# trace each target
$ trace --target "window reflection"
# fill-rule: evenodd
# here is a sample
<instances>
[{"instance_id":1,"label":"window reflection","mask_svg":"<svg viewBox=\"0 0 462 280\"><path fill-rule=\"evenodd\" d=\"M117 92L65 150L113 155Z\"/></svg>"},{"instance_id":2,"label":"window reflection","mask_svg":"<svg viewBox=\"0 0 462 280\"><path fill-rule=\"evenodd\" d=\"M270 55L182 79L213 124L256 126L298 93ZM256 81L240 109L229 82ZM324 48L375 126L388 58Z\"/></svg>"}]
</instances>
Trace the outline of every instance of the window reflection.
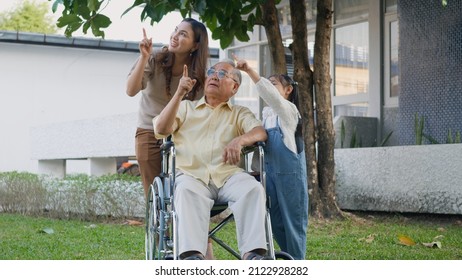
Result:
<instances>
[{"instance_id":1,"label":"window reflection","mask_svg":"<svg viewBox=\"0 0 462 280\"><path fill-rule=\"evenodd\" d=\"M364 93L368 93L369 79L369 60L368 37L368 25L367 22L365 22L335 29L335 96L343 96Z\"/></svg>"},{"instance_id":2,"label":"window reflection","mask_svg":"<svg viewBox=\"0 0 462 280\"><path fill-rule=\"evenodd\" d=\"M339 116L358 116L363 117L367 116L368 107L368 103L350 103L352 104L340 105L334 106L334 117Z\"/></svg>"},{"instance_id":3,"label":"window reflection","mask_svg":"<svg viewBox=\"0 0 462 280\"><path fill-rule=\"evenodd\" d=\"M335 23L344 23L353 19L367 19L369 11L369 0L334 0L334 9Z\"/></svg>"},{"instance_id":4,"label":"window reflection","mask_svg":"<svg viewBox=\"0 0 462 280\"><path fill-rule=\"evenodd\" d=\"M234 104L245 106L249 108L258 118L259 114L259 97L254 84L249 77L245 72L241 71L242 77L242 81L238 91L233 99ZM228 52L228 57L232 57L231 52L241 59L244 59L248 62L249 66L259 72L258 58L257 51L257 46L250 46L246 47L238 48L232 50Z\"/></svg>"},{"instance_id":5,"label":"window reflection","mask_svg":"<svg viewBox=\"0 0 462 280\"><path fill-rule=\"evenodd\" d=\"M291 21L290 4L286 4L288 5L283 6L278 9L278 14L279 24L282 36L292 36L292 26ZM315 26L316 21L317 8L316 5L316 0L306 0L306 16L307 24L310 28Z\"/></svg>"},{"instance_id":6,"label":"window reflection","mask_svg":"<svg viewBox=\"0 0 462 280\"><path fill-rule=\"evenodd\" d=\"M395 97L399 96L400 90L399 79L399 75L398 52L399 39L398 26L398 21L394 21L390 23L390 81L390 97Z\"/></svg>"}]
</instances>

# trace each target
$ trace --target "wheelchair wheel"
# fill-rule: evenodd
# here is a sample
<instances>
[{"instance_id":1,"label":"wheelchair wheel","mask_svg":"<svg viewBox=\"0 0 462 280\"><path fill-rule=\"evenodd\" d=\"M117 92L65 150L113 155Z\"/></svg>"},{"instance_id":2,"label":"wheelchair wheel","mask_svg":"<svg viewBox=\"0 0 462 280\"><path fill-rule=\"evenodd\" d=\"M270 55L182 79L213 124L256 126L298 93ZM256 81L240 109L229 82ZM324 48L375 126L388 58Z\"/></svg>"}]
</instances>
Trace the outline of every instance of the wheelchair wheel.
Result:
<instances>
[{"instance_id":1,"label":"wheelchair wheel","mask_svg":"<svg viewBox=\"0 0 462 280\"><path fill-rule=\"evenodd\" d=\"M275 254L275 259L278 260L294 260L294 258L289 254L285 252L281 251L276 251Z\"/></svg>"},{"instance_id":2,"label":"wheelchair wheel","mask_svg":"<svg viewBox=\"0 0 462 280\"><path fill-rule=\"evenodd\" d=\"M149 189L146 207L146 218L145 251L147 260L152 260L159 259L161 254L160 253L162 239L161 236L163 236L163 213L162 209L163 205L163 194L162 181L157 176Z\"/></svg>"}]
</instances>

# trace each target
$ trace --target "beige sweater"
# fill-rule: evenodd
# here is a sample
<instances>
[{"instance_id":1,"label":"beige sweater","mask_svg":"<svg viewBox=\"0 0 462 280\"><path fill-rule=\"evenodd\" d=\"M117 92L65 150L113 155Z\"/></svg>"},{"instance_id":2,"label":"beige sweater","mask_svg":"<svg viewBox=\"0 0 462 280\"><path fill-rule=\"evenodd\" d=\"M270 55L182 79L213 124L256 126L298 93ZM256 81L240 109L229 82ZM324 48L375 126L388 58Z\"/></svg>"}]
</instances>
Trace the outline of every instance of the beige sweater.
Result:
<instances>
[{"instance_id":1,"label":"beige sweater","mask_svg":"<svg viewBox=\"0 0 462 280\"><path fill-rule=\"evenodd\" d=\"M137 126L146 129L153 129L152 123L152 119L159 114L169 101L170 97L166 93L166 85L165 76L161 68L156 64L158 63L154 58L156 53L161 50L156 50L151 55L145 66L142 82L142 88L138 114L138 121ZM173 96L178 86L181 75L177 76L172 76L170 87L171 96ZM131 74L135 66L138 62L140 58L137 59L131 70L129 75Z\"/></svg>"}]
</instances>

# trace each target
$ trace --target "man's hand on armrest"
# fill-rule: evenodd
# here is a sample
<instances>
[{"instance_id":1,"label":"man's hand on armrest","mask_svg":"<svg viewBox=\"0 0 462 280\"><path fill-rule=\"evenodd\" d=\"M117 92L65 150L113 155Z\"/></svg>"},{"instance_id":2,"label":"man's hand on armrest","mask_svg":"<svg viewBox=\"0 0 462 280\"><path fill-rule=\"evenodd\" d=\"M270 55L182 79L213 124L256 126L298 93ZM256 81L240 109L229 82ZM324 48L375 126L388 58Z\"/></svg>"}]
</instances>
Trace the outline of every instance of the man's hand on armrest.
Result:
<instances>
[{"instance_id":1,"label":"man's hand on armrest","mask_svg":"<svg viewBox=\"0 0 462 280\"><path fill-rule=\"evenodd\" d=\"M225 163L236 165L240 162L241 151L244 146L249 146L261 141L265 141L267 139L267 135L265 129L261 126L257 126L248 132L240 136L235 138L225 147L222 155L224 164Z\"/></svg>"}]
</instances>

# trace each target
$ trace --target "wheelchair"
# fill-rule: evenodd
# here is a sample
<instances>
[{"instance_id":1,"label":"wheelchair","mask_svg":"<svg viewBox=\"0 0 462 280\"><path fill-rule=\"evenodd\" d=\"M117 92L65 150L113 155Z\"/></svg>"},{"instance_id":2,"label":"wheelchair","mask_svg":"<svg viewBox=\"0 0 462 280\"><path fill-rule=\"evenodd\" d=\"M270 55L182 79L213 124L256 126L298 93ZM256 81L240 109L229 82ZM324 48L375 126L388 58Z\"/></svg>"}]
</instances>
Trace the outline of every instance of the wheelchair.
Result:
<instances>
[{"instance_id":1,"label":"wheelchair","mask_svg":"<svg viewBox=\"0 0 462 280\"><path fill-rule=\"evenodd\" d=\"M146 202L146 210L145 221L146 225L145 238L145 254L146 260L176 260L180 259L178 249L177 219L174 202L175 182L175 160L176 156L174 144L169 136L161 146L162 164L161 174L155 178L149 189L148 196ZM270 203L269 197L267 197L266 210L266 219L265 224L266 234L267 252L264 259L269 259L294 260L287 252L275 251L271 227L271 223L269 211ZM266 190L266 179L264 167L264 142L259 142L254 145L243 149L245 170L250 170L251 156L255 151L259 153L260 172L253 174L261 183ZM233 213L228 215L209 231L208 237L223 248L237 259L241 259L240 254L234 249L218 237L217 234L226 224L233 220ZM211 218L225 211L228 207L228 203L215 203L211 210Z\"/></svg>"}]
</instances>

